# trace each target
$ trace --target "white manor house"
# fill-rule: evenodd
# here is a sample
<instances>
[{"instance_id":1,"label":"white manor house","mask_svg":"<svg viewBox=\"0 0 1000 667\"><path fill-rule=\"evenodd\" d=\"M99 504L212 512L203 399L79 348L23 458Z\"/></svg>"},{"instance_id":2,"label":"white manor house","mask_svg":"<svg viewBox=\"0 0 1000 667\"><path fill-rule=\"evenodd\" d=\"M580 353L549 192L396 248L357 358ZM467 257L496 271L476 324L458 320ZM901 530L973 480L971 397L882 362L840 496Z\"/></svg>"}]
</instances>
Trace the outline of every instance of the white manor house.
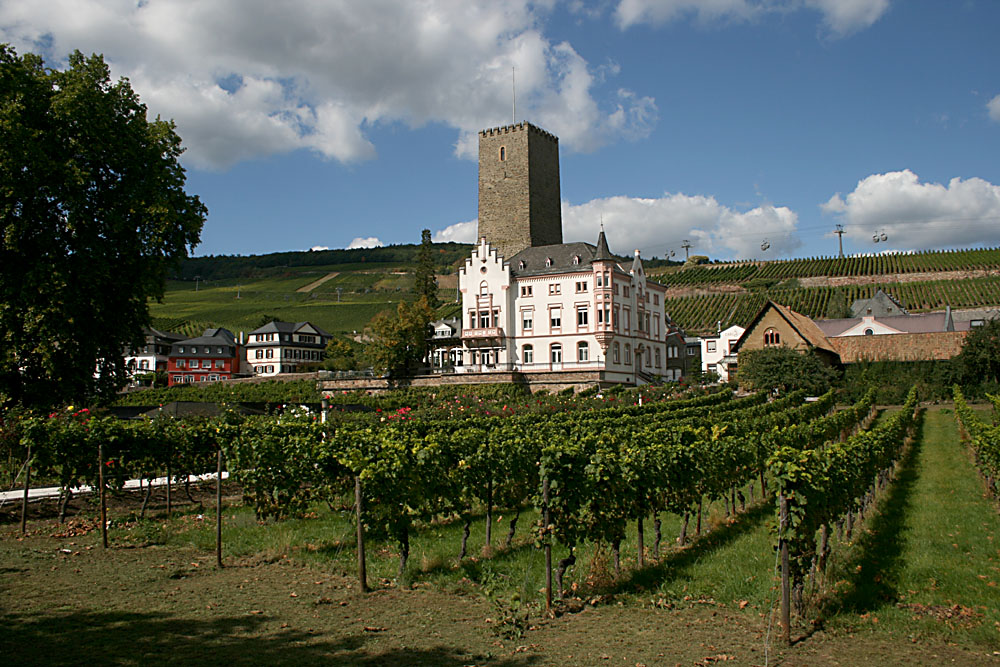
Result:
<instances>
[{"instance_id":1,"label":"white manor house","mask_svg":"<svg viewBox=\"0 0 1000 667\"><path fill-rule=\"evenodd\" d=\"M479 153L479 243L458 273L462 309L460 344L447 352L459 373L519 372L524 374L582 372L602 383L644 384L667 374L668 353L683 354L683 349L668 348L668 336L678 333L664 311L665 286L647 281L637 249L629 266L610 252L603 228L595 245L582 242L562 243L558 164L558 139L527 122L480 132Z\"/></svg>"}]
</instances>

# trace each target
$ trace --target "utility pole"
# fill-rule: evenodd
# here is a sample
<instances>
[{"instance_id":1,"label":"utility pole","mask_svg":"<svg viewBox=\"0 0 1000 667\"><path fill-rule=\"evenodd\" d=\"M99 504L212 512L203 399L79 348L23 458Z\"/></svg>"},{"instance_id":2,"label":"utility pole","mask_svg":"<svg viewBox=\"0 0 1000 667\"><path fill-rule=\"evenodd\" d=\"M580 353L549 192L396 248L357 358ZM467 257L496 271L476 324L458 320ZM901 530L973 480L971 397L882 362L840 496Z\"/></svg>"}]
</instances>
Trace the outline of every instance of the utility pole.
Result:
<instances>
[{"instance_id":1,"label":"utility pole","mask_svg":"<svg viewBox=\"0 0 1000 667\"><path fill-rule=\"evenodd\" d=\"M685 250L685 259L687 260L689 257L689 250L692 246L691 242L689 240L685 239L686 240L683 240L682 246Z\"/></svg>"},{"instance_id":2,"label":"utility pole","mask_svg":"<svg viewBox=\"0 0 1000 667\"><path fill-rule=\"evenodd\" d=\"M834 233L838 235L839 239L839 257L842 258L844 257L842 241L842 237L845 232L842 224L837 224L836 229Z\"/></svg>"}]
</instances>

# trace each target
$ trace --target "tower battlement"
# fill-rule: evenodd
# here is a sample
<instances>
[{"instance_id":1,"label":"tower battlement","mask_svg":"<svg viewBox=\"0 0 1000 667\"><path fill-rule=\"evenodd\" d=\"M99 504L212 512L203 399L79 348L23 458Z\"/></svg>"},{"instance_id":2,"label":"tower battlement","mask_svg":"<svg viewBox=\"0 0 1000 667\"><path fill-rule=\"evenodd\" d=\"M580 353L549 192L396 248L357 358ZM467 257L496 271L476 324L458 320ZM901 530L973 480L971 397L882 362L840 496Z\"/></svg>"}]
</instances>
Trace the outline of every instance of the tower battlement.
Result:
<instances>
[{"instance_id":1,"label":"tower battlement","mask_svg":"<svg viewBox=\"0 0 1000 667\"><path fill-rule=\"evenodd\" d=\"M523 120L515 124L485 129L479 132L479 198L478 237L484 237L507 258L528 247L562 243L558 140L556 136Z\"/></svg>"},{"instance_id":2,"label":"tower battlement","mask_svg":"<svg viewBox=\"0 0 1000 667\"><path fill-rule=\"evenodd\" d=\"M519 123L491 128L485 129L479 132L480 137L491 137L526 130L536 133L558 144L558 137L551 133L526 121L523 121Z\"/></svg>"}]
</instances>

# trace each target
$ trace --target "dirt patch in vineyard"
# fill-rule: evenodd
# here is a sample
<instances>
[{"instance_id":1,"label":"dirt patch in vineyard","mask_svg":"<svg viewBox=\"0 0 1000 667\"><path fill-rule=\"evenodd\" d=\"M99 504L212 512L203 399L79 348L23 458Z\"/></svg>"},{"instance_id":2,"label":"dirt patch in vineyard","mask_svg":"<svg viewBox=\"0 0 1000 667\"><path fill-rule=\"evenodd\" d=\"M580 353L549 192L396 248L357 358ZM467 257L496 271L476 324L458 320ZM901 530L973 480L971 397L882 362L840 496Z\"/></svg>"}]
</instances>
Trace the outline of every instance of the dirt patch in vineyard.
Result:
<instances>
[{"instance_id":1,"label":"dirt patch in vineyard","mask_svg":"<svg viewBox=\"0 0 1000 667\"><path fill-rule=\"evenodd\" d=\"M224 570L214 568L212 555L189 548L150 546L100 548L98 531L81 529L56 539L59 524L48 520L31 523L31 535L21 541L8 524L0 537L0 624L0 651L11 664L160 663L422 665L655 665L764 664L768 633L768 610L722 605L703 600L666 608L641 599L585 601L556 618L540 618L536 610L525 622L509 607L495 605L474 589L440 590L426 583L404 590L380 580L377 591L362 596L351 578L283 558L232 560ZM779 650L773 627L767 664L803 665L910 664L984 664L1000 657L937 642L925 643L865 630L856 633L800 635L796 646Z\"/></svg>"}]
</instances>

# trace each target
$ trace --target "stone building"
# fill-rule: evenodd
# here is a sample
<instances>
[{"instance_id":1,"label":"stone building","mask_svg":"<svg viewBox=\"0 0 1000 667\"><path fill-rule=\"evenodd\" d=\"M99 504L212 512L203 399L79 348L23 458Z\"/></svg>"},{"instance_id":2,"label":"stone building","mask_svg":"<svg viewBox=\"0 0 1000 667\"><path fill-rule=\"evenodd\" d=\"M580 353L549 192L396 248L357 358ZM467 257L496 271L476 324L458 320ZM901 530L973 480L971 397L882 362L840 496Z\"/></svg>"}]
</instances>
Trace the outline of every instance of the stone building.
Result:
<instances>
[{"instance_id":1,"label":"stone building","mask_svg":"<svg viewBox=\"0 0 1000 667\"><path fill-rule=\"evenodd\" d=\"M486 237L502 256L509 258L528 247L562 244L558 141L555 136L527 122L485 130L479 133L479 181L478 238Z\"/></svg>"},{"instance_id":2,"label":"stone building","mask_svg":"<svg viewBox=\"0 0 1000 667\"><path fill-rule=\"evenodd\" d=\"M557 137L525 122L481 132L479 148L479 242L459 272L459 290L462 298L461 359L455 358L456 373L511 373L532 374L573 373L574 382L642 384L677 372L668 369L668 336L672 329L664 311L665 287L647 281L638 250L630 263L612 254L603 229L594 245L582 242L562 243ZM684 336L675 336L674 355L680 359Z\"/></svg>"}]
</instances>

